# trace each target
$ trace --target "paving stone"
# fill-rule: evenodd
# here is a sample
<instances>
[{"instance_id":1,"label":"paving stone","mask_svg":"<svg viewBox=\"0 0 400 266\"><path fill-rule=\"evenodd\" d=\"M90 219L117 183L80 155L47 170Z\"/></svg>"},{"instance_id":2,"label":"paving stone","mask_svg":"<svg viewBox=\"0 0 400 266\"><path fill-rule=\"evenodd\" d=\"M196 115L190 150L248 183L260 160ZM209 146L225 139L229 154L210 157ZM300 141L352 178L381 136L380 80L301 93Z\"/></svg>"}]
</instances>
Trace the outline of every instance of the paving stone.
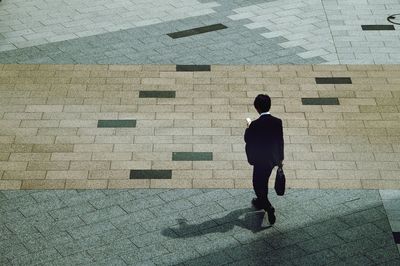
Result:
<instances>
[{"instance_id":1,"label":"paving stone","mask_svg":"<svg viewBox=\"0 0 400 266\"><path fill-rule=\"evenodd\" d=\"M308 233L313 236L320 236L326 234L333 233L337 231L338 230L333 228L340 228L341 231L349 228L349 225L346 224L342 222L336 218L333 218L333 219L314 224L308 227L305 227L304 230Z\"/></svg>"},{"instance_id":2,"label":"paving stone","mask_svg":"<svg viewBox=\"0 0 400 266\"><path fill-rule=\"evenodd\" d=\"M17 258L12 261L13 264L24 265L28 264L30 265L34 265L48 261L53 260L55 259L53 258L61 258L61 256L57 251L56 249L52 248L51 249L47 249L40 252L34 254L30 254L20 257Z\"/></svg>"},{"instance_id":3,"label":"paving stone","mask_svg":"<svg viewBox=\"0 0 400 266\"><path fill-rule=\"evenodd\" d=\"M302 243L301 248L305 250L306 252L310 253L323 250L329 248L330 248L344 244L345 242L333 234L329 234L322 237L316 238Z\"/></svg>"},{"instance_id":4,"label":"paving stone","mask_svg":"<svg viewBox=\"0 0 400 266\"><path fill-rule=\"evenodd\" d=\"M213 159L212 153L210 152L173 152L172 155L172 160L175 161L212 161Z\"/></svg>"},{"instance_id":5,"label":"paving stone","mask_svg":"<svg viewBox=\"0 0 400 266\"><path fill-rule=\"evenodd\" d=\"M63 191L49 191L43 190L45 191L36 191L30 195L38 202L48 201L55 200L59 200L59 196L58 198L59 193L62 194L69 194L71 195L77 193L74 191L67 192Z\"/></svg>"},{"instance_id":6,"label":"paving stone","mask_svg":"<svg viewBox=\"0 0 400 266\"><path fill-rule=\"evenodd\" d=\"M352 84L352 82L351 78L345 77L337 77L327 78L317 77L316 79L315 77L316 83L317 84Z\"/></svg>"},{"instance_id":7,"label":"paving stone","mask_svg":"<svg viewBox=\"0 0 400 266\"><path fill-rule=\"evenodd\" d=\"M122 191L120 192L115 193L117 194L112 194L106 197L93 200L89 200L89 203L97 209L100 209L114 205L121 204L132 200L135 198L127 191Z\"/></svg>"},{"instance_id":8,"label":"paving stone","mask_svg":"<svg viewBox=\"0 0 400 266\"><path fill-rule=\"evenodd\" d=\"M198 34L206 33L208 32L220 30L228 28L225 25L221 24L214 24L212 25L201 27L191 29L178 32L171 33L167 34L169 36L174 39L179 38L186 37Z\"/></svg>"},{"instance_id":9,"label":"paving stone","mask_svg":"<svg viewBox=\"0 0 400 266\"><path fill-rule=\"evenodd\" d=\"M192 196L198 195L204 193L200 190L198 189L171 189L173 190L166 191L159 194L158 193L158 197L159 197L166 202L172 201L176 200L180 198L192 198ZM194 202L192 201L191 201L192 203Z\"/></svg>"},{"instance_id":10,"label":"paving stone","mask_svg":"<svg viewBox=\"0 0 400 266\"><path fill-rule=\"evenodd\" d=\"M69 229L68 231L74 239L77 239L89 236L103 233L105 231L115 229L115 227L109 222L100 222L102 223L92 224L88 225L80 227L81 228Z\"/></svg>"},{"instance_id":11,"label":"paving stone","mask_svg":"<svg viewBox=\"0 0 400 266\"><path fill-rule=\"evenodd\" d=\"M23 216L21 212L17 210L13 211L0 211L0 222L1 224L10 223L17 221L23 218Z\"/></svg>"},{"instance_id":12,"label":"paving stone","mask_svg":"<svg viewBox=\"0 0 400 266\"><path fill-rule=\"evenodd\" d=\"M40 232L43 236L51 236L55 234L57 234L57 232L67 230L67 229L81 226L86 224L77 216L73 216L71 217L65 218L61 220L55 221L49 220L49 222L35 224L35 226Z\"/></svg>"},{"instance_id":13,"label":"paving stone","mask_svg":"<svg viewBox=\"0 0 400 266\"><path fill-rule=\"evenodd\" d=\"M154 245L144 247L132 252L133 251L126 253L120 255L123 260L127 263L129 264L133 264L150 259L154 257L160 256L168 253L168 250L166 249L162 246L158 244L152 244Z\"/></svg>"},{"instance_id":14,"label":"paving stone","mask_svg":"<svg viewBox=\"0 0 400 266\"><path fill-rule=\"evenodd\" d=\"M175 98L176 91L139 91L139 98Z\"/></svg>"},{"instance_id":15,"label":"paving stone","mask_svg":"<svg viewBox=\"0 0 400 266\"><path fill-rule=\"evenodd\" d=\"M273 248L277 249L296 244L301 242L308 241L310 241L307 243L312 243L312 241L315 241L310 233L304 229L300 229L302 230L292 230L287 232L274 235L273 235L267 239L265 239ZM322 235L318 235L319 237Z\"/></svg>"},{"instance_id":16,"label":"paving stone","mask_svg":"<svg viewBox=\"0 0 400 266\"><path fill-rule=\"evenodd\" d=\"M172 173L172 171L170 170L131 170L130 177L130 179L171 179Z\"/></svg>"},{"instance_id":17,"label":"paving stone","mask_svg":"<svg viewBox=\"0 0 400 266\"><path fill-rule=\"evenodd\" d=\"M397 248L392 246L390 246L386 247L377 249L372 251L368 254L366 254L367 257L376 263L382 263L396 259L400 259L400 255Z\"/></svg>"},{"instance_id":18,"label":"paving stone","mask_svg":"<svg viewBox=\"0 0 400 266\"><path fill-rule=\"evenodd\" d=\"M355 213L340 217L340 220L350 225L351 226L363 225L364 224L367 222L373 222L371 221L367 221L365 220L369 218L366 218L366 217L362 215L358 215L358 213Z\"/></svg>"},{"instance_id":19,"label":"paving stone","mask_svg":"<svg viewBox=\"0 0 400 266\"><path fill-rule=\"evenodd\" d=\"M146 196L144 198L140 197L132 201L130 201L120 204L120 205L126 212L131 213L141 210L157 206L161 206L165 203L161 198L156 195L154 196L144 195L142 196Z\"/></svg>"},{"instance_id":20,"label":"paving stone","mask_svg":"<svg viewBox=\"0 0 400 266\"><path fill-rule=\"evenodd\" d=\"M145 228L141 223L135 222L125 221L127 222L120 223L115 226L124 234L124 237L133 237L147 233L147 231ZM113 221L114 224L117 222Z\"/></svg>"},{"instance_id":21,"label":"paving stone","mask_svg":"<svg viewBox=\"0 0 400 266\"><path fill-rule=\"evenodd\" d=\"M197 206L201 205L210 201L215 201L221 199L226 199L227 201L232 198L232 194L225 190L216 189L214 190L205 191L202 193L200 193L187 198L190 202Z\"/></svg>"},{"instance_id":22,"label":"paving stone","mask_svg":"<svg viewBox=\"0 0 400 266\"><path fill-rule=\"evenodd\" d=\"M97 260L94 262L87 264L88 265L94 266L96 265L107 266L105 265L123 266L127 265L121 258L114 256L112 257L108 257L107 259L103 260Z\"/></svg>"},{"instance_id":23,"label":"paving stone","mask_svg":"<svg viewBox=\"0 0 400 266\"><path fill-rule=\"evenodd\" d=\"M21 221L10 223L6 225L9 230L19 237L26 235L38 236L37 235L38 231L35 227L35 226L28 222L24 220L21 220Z\"/></svg>"},{"instance_id":24,"label":"paving stone","mask_svg":"<svg viewBox=\"0 0 400 266\"><path fill-rule=\"evenodd\" d=\"M176 65L176 70L177 72L188 71L192 72L197 71L209 71L211 70L211 66L209 65Z\"/></svg>"},{"instance_id":25,"label":"paving stone","mask_svg":"<svg viewBox=\"0 0 400 266\"><path fill-rule=\"evenodd\" d=\"M220 252L216 252L212 254L208 255L198 258L190 260L189 259L186 263L188 264L195 265L212 265L212 264L216 265L220 265L229 264L233 262L233 259L228 256L227 254L222 251Z\"/></svg>"},{"instance_id":26,"label":"paving stone","mask_svg":"<svg viewBox=\"0 0 400 266\"><path fill-rule=\"evenodd\" d=\"M374 249L375 249L375 246L373 242L366 238L362 239L351 242L332 248L332 249L338 256L342 258L346 258L361 254L368 251L369 252Z\"/></svg>"},{"instance_id":27,"label":"paving stone","mask_svg":"<svg viewBox=\"0 0 400 266\"><path fill-rule=\"evenodd\" d=\"M178 223L178 219L182 219L182 216L179 215L179 213L172 213L167 216L163 215L158 215L156 220L154 219L152 223L144 222L140 222L140 225L144 228L149 232L155 231L165 227L166 226L170 226L177 225Z\"/></svg>"},{"instance_id":28,"label":"paving stone","mask_svg":"<svg viewBox=\"0 0 400 266\"><path fill-rule=\"evenodd\" d=\"M59 196L60 199L64 201L69 205L67 206L74 206L93 199L99 198L103 198L105 194L102 190L66 190L63 194ZM77 193L67 193L69 192L73 192L75 191ZM82 204L85 205L87 204Z\"/></svg>"},{"instance_id":29,"label":"paving stone","mask_svg":"<svg viewBox=\"0 0 400 266\"><path fill-rule=\"evenodd\" d=\"M68 242L72 241L72 238L65 232L60 232L62 233L57 233L45 238L41 237L33 239L29 239L24 243L25 247L27 247L30 252L37 252L46 249L48 249L54 246L61 245Z\"/></svg>"},{"instance_id":30,"label":"paving stone","mask_svg":"<svg viewBox=\"0 0 400 266\"><path fill-rule=\"evenodd\" d=\"M121 216L117 218L113 218L111 221L112 224L125 234L125 237L128 237L135 236L147 233L148 230L142 225L146 224L149 221L154 219L154 217L149 211L145 210L145 211L138 212L137 216L132 214L124 216Z\"/></svg>"},{"instance_id":31,"label":"paving stone","mask_svg":"<svg viewBox=\"0 0 400 266\"><path fill-rule=\"evenodd\" d=\"M10 195L16 195L13 193L6 193L9 191L3 191L3 192L6 196L6 198L8 194L11 197L7 200L2 202L0 208L4 211L15 210L19 208L28 205L26 204L31 204L35 203L35 200L29 194L21 193L23 194L18 197L14 197Z\"/></svg>"},{"instance_id":32,"label":"paving stone","mask_svg":"<svg viewBox=\"0 0 400 266\"><path fill-rule=\"evenodd\" d=\"M170 253L156 257L151 260L154 264L155 265L185 265L184 263L191 260L192 259L198 257L199 255L195 250L191 249L185 249L172 253Z\"/></svg>"},{"instance_id":33,"label":"paving stone","mask_svg":"<svg viewBox=\"0 0 400 266\"><path fill-rule=\"evenodd\" d=\"M0 242L1 247L0 252L1 257L6 259L10 261L20 258L26 255L28 255L29 251L21 244L16 244L11 246L9 245L5 246L1 243Z\"/></svg>"},{"instance_id":34,"label":"paving stone","mask_svg":"<svg viewBox=\"0 0 400 266\"><path fill-rule=\"evenodd\" d=\"M355 256L348 258L345 259L340 262L336 261L326 265L374 265L372 261L365 256L361 256L363 255L359 256Z\"/></svg>"},{"instance_id":35,"label":"paving stone","mask_svg":"<svg viewBox=\"0 0 400 266\"><path fill-rule=\"evenodd\" d=\"M182 211L193 208L193 204L187 200L185 199L180 199L178 200L166 203L162 205L149 208L150 211L157 215L165 215L170 214L176 212Z\"/></svg>"},{"instance_id":36,"label":"paving stone","mask_svg":"<svg viewBox=\"0 0 400 266\"><path fill-rule=\"evenodd\" d=\"M338 98L302 98L302 104L305 105L340 105Z\"/></svg>"},{"instance_id":37,"label":"paving stone","mask_svg":"<svg viewBox=\"0 0 400 266\"><path fill-rule=\"evenodd\" d=\"M393 260L383 263L383 265L395 265L399 263L400 261L400 259L397 259Z\"/></svg>"},{"instance_id":38,"label":"paving stone","mask_svg":"<svg viewBox=\"0 0 400 266\"><path fill-rule=\"evenodd\" d=\"M325 250L303 257L292 261L296 265L313 265L330 264L339 263L341 260L337 257L335 253L330 250Z\"/></svg>"},{"instance_id":39,"label":"paving stone","mask_svg":"<svg viewBox=\"0 0 400 266\"><path fill-rule=\"evenodd\" d=\"M122 128L120 127L127 128L136 127L136 120L99 120L98 123L98 128Z\"/></svg>"},{"instance_id":40,"label":"paving stone","mask_svg":"<svg viewBox=\"0 0 400 266\"><path fill-rule=\"evenodd\" d=\"M70 242L64 243L60 245L55 246L55 247L60 254L64 257L72 255L81 253L83 251L88 250L95 247L102 246L106 244L102 241L101 240L99 236L87 236L79 239L76 239Z\"/></svg>"},{"instance_id":41,"label":"paving stone","mask_svg":"<svg viewBox=\"0 0 400 266\"><path fill-rule=\"evenodd\" d=\"M391 246L393 243L393 236L391 232L390 233L390 228L384 233L376 234L372 234L367 237L372 240L376 243L376 247L378 248L382 247Z\"/></svg>"},{"instance_id":42,"label":"paving stone","mask_svg":"<svg viewBox=\"0 0 400 266\"><path fill-rule=\"evenodd\" d=\"M133 252L138 250L138 249L132 242L127 239L122 239L117 241L113 242L108 245L96 247L91 249L88 249L87 252L92 260L99 261L105 260L113 256L116 256L122 253L129 252Z\"/></svg>"},{"instance_id":43,"label":"paving stone","mask_svg":"<svg viewBox=\"0 0 400 266\"><path fill-rule=\"evenodd\" d=\"M342 230L336 233L338 236L347 242L353 241L359 239L364 238L371 234L373 234L384 233L379 228L372 224L365 224L360 226L352 227L346 230Z\"/></svg>"},{"instance_id":44,"label":"paving stone","mask_svg":"<svg viewBox=\"0 0 400 266\"><path fill-rule=\"evenodd\" d=\"M64 208L61 208L57 210L50 211L49 214L56 220L61 220L69 217L74 216L96 210L93 206L88 203L83 203L81 204Z\"/></svg>"},{"instance_id":45,"label":"paving stone","mask_svg":"<svg viewBox=\"0 0 400 266\"><path fill-rule=\"evenodd\" d=\"M126 214L126 212L118 206L110 206L112 207L107 207L103 209L98 210L80 215L80 217L84 222L88 224L103 221Z\"/></svg>"},{"instance_id":46,"label":"paving stone","mask_svg":"<svg viewBox=\"0 0 400 266\"><path fill-rule=\"evenodd\" d=\"M156 242L160 242L168 240L173 235L177 236L172 230L168 229L165 230L169 230L167 234L164 230L160 232L161 231L156 231L136 236L131 237L130 240L133 243L139 248L144 247Z\"/></svg>"},{"instance_id":47,"label":"paving stone","mask_svg":"<svg viewBox=\"0 0 400 266\"><path fill-rule=\"evenodd\" d=\"M225 232L230 229L225 230L225 228L218 227L218 224L207 216L205 216L196 218L196 224L192 221L187 220L187 218L179 218L175 220L177 224L168 228L174 233L169 233L171 232L167 230L162 233L167 234L171 237L186 237L188 238L196 236L200 236L206 234L209 236L210 233L223 231ZM232 226L229 228L232 229ZM195 217L190 217L193 218Z\"/></svg>"},{"instance_id":48,"label":"paving stone","mask_svg":"<svg viewBox=\"0 0 400 266\"><path fill-rule=\"evenodd\" d=\"M72 265L83 264L87 265L87 264L92 262L92 260L87 254L82 252L82 253L75 254L71 256L65 257L61 259L55 260L45 263L43 264L46 265L52 265L57 264L68 265Z\"/></svg>"},{"instance_id":49,"label":"paving stone","mask_svg":"<svg viewBox=\"0 0 400 266\"><path fill-rule=\"evenodd\" d=\"M224 210L221 206L216 203L207 203L205 204L181 211L180 214L185 218L189 220L196 220L201 217L203 217L207 215L211 215L215 213L218 213Z\"/></svg>"},{"instance_id":50,"label":"paving stone","mask_svg":"<svg viewBox=\"0 0 400 266\"><path fill-rule=\"evenodd\" d=\"M366 31L377 30L395 30L394 25L361 25L362 29L362 30Z\"/></svg>"},{"instance_id":51,"label":"paving stone","mask_svg":"<svg viewBox=\"0 0 400 266\"><path fill-rule=\"evenodd\" d=\"M60 200L55 200L53 201L48 201L31 205L24 208L19 209L22 214L26 217L32 216L37 214L39 213L46 212L60 209L67 206Z\"/></svg>"}]
</instances>

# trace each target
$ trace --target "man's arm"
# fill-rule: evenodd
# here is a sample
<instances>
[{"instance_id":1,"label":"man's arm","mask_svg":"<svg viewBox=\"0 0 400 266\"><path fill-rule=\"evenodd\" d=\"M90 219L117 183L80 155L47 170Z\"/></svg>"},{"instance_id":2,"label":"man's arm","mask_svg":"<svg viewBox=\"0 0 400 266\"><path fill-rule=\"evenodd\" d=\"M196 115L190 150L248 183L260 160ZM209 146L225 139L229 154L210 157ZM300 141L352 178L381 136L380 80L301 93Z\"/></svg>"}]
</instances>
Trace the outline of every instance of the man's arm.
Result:
<instances>
[{"instance_id":1,"label":"man's arm","mask_svg":"<svg viewBox=\"0 0 400 266\"><path fill-rule=\"evenodd\" d=\"M244 139L245 143L249 143L247 142L252 139L252 134L253 136L252 131L253 131L252 128L252 123L251 123L248 128L246 128L244 136Z\"/></svg>"},{"instance_id":2,"label":"man's arm","mask_svg":"<svg viewBox=\"0 0 400 266\"><path fill-rule=\"evenodd\" d=\"M279 127L280 127L279 130L279 134L280 134L279 138L280 146L279 144L280 150L280 157L281 163L284 159L284 142L283 131L282 120L280 120Z\"/></svg>"}]
</instances>

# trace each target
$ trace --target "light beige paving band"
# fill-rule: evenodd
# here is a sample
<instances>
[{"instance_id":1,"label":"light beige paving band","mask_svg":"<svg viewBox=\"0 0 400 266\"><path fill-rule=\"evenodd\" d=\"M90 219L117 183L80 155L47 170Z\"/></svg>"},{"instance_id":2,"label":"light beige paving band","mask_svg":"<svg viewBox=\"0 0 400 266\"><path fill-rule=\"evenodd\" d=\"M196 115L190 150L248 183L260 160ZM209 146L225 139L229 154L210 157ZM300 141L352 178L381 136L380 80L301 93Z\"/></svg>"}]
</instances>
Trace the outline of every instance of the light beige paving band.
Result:
<instances>
[{"instance_id":1,"label":"light beige paving band","mask_svg":"<svg viewBox=\"0 0 400 266\"><path fill-rule=\"evenodd\" d=\"M284 120L285 150L284 166L289 188L303 188L400 189L400 65L211 65L211 71L191 72L177 72L175 65L6 65L0 67L0 189L161 188L251 188L252 167L246 161L243 136L246 125L246 116L256 120L258 116L253 106L254 97L261 92L272 96L272 114ZM171 179L130 179L130 170L171 170ZM173 160L173 152L205 152L212 154L212 160ZM98 128L99 120L127 120L136 120L135 128ZM340 105L303 105L302 98L336 98ZM349 77L353 84L316 84L317 77ZM175 98L139 97L140 91L173 91Z\"/></svg>"}]
</instances>

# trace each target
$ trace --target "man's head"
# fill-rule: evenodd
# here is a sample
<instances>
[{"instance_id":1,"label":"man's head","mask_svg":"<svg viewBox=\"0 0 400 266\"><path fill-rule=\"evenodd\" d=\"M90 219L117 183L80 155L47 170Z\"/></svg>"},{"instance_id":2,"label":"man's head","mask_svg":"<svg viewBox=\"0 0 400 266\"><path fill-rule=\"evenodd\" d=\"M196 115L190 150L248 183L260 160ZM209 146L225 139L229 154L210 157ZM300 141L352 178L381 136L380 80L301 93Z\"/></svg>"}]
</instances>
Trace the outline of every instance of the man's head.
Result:
<instances>
[{"instance_id":1,"label":"man's head","mask_svg":"<svg viewBox=\"0 0 400 266\"><path fill-rule=\"evenodd\" d=\"M254 101L254 106L258 113L268 112L270 110L271 104L271 100L269 96L265 94L258 94Z\"/></svg>"}]
</instances>

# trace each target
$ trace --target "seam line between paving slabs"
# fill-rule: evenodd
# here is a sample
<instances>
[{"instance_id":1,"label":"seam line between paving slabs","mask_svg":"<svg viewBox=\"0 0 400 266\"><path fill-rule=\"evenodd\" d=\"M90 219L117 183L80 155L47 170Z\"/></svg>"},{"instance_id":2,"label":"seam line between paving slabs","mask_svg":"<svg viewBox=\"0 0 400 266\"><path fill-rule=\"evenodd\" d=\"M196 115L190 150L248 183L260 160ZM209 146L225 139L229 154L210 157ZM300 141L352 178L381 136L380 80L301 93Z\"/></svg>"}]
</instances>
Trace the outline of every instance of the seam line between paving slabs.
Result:
<instances>
[{"instance_id":1,"label":"seam line between paving slabs","mask_svg":"<svg viewBox=\"0 0 400 266\"><path fill-rule=\"evenodd\" d=\"M332 44L335 49L335 53L337 60L338 64L341 64L341 61L338 55L338 51L337 49L336 42L334 40L333 33L331 28L330 21L327 14L324 2L324 0L321 0L321 5L322 5L325 17L325 18L327 22L330 34L331 35L329 35L332 41Z\"/></svg>"}]
</instances>

